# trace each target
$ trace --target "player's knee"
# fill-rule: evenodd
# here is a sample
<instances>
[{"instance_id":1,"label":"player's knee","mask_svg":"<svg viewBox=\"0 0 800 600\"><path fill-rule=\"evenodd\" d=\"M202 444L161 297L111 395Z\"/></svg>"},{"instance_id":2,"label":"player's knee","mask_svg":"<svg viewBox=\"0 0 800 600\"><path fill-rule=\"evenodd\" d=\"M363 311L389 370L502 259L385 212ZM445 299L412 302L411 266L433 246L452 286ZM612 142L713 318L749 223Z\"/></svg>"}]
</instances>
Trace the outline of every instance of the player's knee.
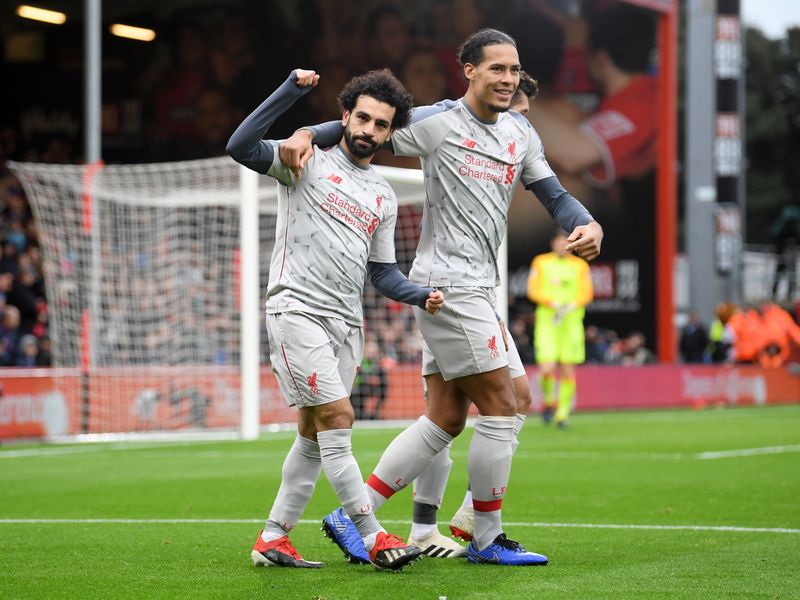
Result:
<instances>
[{"instance_id":1,"label":"player's knee","mask_svg":"<svg viewBox=\"0 0 800 600\"><path fill-rule=\"evenodd\" d=\"M457 436L462 432L465 427L467 418L466 412L451 410L446 411L442 410L430 410L426 411L426 416L439 427L453 437Z\"/></svg>"},{"instance_id":2,"label":"player's knee","mask_svg":"<svg viewBox=\"0 0 800 600\"><path fill-rule=\"evenodd\" d=\"M517 410L517 403L512 386L501 389L490 390L485 393L480 403L476 402L481 415L488 416L512 416L516 414Z\"/></svg>"},{"instance_id":3,"label":"player's knee","mask_svg":"<svg viewBox=\"0 0 800 600\"><path fill-rule=\"evenodd\" d=\"M355 416L354 411L349 402L336 401L315 408L315 422L318 430L351 429L353 425Z\"/></svg>"}]
</instances>

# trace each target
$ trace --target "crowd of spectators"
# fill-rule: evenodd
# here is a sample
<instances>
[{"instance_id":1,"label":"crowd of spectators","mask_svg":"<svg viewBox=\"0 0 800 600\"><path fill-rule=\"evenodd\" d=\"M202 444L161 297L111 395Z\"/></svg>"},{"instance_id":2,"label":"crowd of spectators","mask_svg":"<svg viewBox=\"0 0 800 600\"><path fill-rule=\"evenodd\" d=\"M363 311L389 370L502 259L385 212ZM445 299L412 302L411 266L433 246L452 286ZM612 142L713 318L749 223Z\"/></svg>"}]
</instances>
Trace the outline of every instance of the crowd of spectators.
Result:
<instances>
[{"instance_id":1,"label":"crowd of spectators","mask_svg":"<svg viewBox=\"0 0 800 600\"><path fill-rule=\"evenodd\" d=\"M21 188L15 178L6 171L0 169L0 366L49 366L51 362L48 315L41 254L39 250L37 230L29 205Z\"/></svg>"},{"instance_id":2,"label":"crowd of spectators","mask_svg":"<svg viewBox=\"0 0 800 600\"><path fill-rule=\"evenodd\" d=\"M794 314L771 299L765 299L761 303L740 305L730 302L719 303L714 320L708 328L693 314L681 332L679 345L682 360L687 363L742 364L758 364L765 368L778 368L789 362L800 362L800 302L794 306Z\"/></svg>"}]
</instances>

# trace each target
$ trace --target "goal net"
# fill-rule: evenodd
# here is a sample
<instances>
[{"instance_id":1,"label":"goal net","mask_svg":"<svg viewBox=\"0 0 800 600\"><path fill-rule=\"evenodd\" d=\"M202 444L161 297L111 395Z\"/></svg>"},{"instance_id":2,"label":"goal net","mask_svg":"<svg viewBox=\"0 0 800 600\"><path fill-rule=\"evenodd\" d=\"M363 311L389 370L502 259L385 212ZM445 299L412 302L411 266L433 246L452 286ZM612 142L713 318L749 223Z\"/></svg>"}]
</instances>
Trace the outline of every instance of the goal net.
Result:
<instances>
[{"instance_id":1,"label":"goal net","mask_svg":"<svg viewBox=\"0 0 800 600\"><path fill-rule=\"evenodd\" d=\"M150 432L237 431L242 427L243 365L257 361L256 388L257 426L296 421L296 413L286 406L270 368L268 342L264 328L263 305L275 232L276 182L247 171L227 157L193 161L136 165L64 165L10 163L31 201L44 260L56 385L66 399L66 431L68 435ZM352 395L358 419L414 418L424 411L419 367L421 340L410 308L380 296L367 281L364 294L366 342L365 358ZM377 166L392 184L401 199L396 234L398 264L405 273L409 270L417 243L423 196L420 171ZM257 177L257 250L241 246L242 177ZM250 289L258 289L258 317L242 317L245 253L256 253L259 280ZM261 333L250 357L241 336L254 329Z\"/></svg>"}]
</instances>

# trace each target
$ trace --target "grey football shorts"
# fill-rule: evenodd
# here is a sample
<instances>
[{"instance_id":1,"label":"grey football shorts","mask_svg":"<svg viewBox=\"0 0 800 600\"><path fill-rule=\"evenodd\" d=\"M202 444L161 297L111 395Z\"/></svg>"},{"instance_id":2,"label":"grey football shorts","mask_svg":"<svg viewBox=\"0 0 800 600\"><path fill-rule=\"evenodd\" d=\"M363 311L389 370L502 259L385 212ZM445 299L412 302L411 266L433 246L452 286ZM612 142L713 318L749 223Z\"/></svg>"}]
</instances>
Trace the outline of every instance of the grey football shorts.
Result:
<instances>
[{"instance_id":1,"label":"grey football shorts","mask_svg":"<svg viewBox=\"0 0 800 600\"><path fill-rule=\"evenodd\" d=\"M495 312L494 288L468 287L441 288L445 296L445 303L435 316L415 306L414 313L420 331L424 339L422 365L422 376L440 373L447 380L490 371L509 365L509 354L506 350L499 324Z\"/></svg>"},{"instance_id":2,"label":"grey football shorts","mask_svg":"<svg viewBox=\"0 0 800 600\"><path fill-rule=\"evenodd\" d=\"M289 406L306 407L319 405L349 397L355 377L363 356L364 342L363 328L348 323L341 319L296 310L266 315L267 332L269 337L271 365L279 384L282 393Z\"/></svg>"}]
</instances>

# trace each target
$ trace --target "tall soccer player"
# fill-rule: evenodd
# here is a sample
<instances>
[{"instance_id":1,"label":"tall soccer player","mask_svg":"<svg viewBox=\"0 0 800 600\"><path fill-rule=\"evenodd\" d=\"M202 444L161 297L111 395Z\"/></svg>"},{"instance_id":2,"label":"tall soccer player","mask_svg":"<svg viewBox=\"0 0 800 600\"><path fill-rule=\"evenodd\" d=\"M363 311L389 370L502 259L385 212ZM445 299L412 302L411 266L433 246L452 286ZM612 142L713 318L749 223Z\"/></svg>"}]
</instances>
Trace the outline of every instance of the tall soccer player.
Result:
<instances>
[{"instance_id":1,"label":"tall soccer player","mask_svg":"<svg viewBox=\"0 0 800 600\"><path fill-rule=\"evenodd\" d=\"M452 466L449 443L433 460L413 482L413 516L410 536L408 542L421 548L426 555L437 558L458 558L467 555L467 548L439 532L437 522L440 509ZM508 353L509 369L517 405L512 452L518 447L518 436L533 400L530 383L515 344L505 325L501 322L504 347ZM468 486L462 505L452 517L450 523L450 530L453 535L467 541L472 541L474 529L474 513L471 488ZM518 86L512 98L510 109L524 115L529 112L532 99L538 94L538 82L525 72L521 70Z\"/></svg>"},{"instance_id":2,"label":"tall soccer player","mask_svg":"<svg viewBox=\"0 0 800 600\"><path fill-rule=\"evenodd\" d=\"M444 545L452 541L439 533L437 524L437 514L441 504L449 475L451 463L448 447L436 456L431 464L414 482L414 508L411 534L409 542L422 548L424 553L431 555L435 552L441 557L442 551L437 552L435 547L427 551L432 546ZM503 322L501 324L505 346L508 353L508 364L516 402L516 418L512 448L513 454L519 445L518 437L527 417L533 398L529 380L514 340ZM466 541L472 541L474 532L474 513L471 486L468 487L461 506L451 518L449 526L451 534ZM539 91L538 81L525 72L521 70L518 86L512 98L510 109L526 116L530 110L531 103ZM419 534L427 532L428 546L422 545Z\"/></svg>"},{"instance_id":3,"label":"tall soccer player","mask_svg":"<svg viewBox=\"0 0 800 600\"><path fill-rule=\"evenodd\" d=\"M412 304L434 315L443 304L443 293L414 284L402 275L395 261L394 234L398 203L390 185L369 166L374 152L408 121L413 100L390 71L374 71L352 79L339 94L344 132L333 150L315 153L302 170L292 171L281 162L275 141L261 139L275 120L320 80L314 71L295 69L285 83L244 120L228 141L227 152L241 164L279 180L278 218L267 293L266 318L272 366L286 401L298 409L298 435L284 462L281 485L265 525L250 554L255 565L313 568L323 564L303 559L287 536L299 521L322 469L357 531L375 567L397 570L420 556L420 550L383 530L375 516L350 444L354 414L349 395L364 348L361 296L367 271L375 287L390 298Z\"/></svg>"},{"instance_id":4,"label":"tall soccer player","mask_svg":"<svg viewBox=\"0 0 800 600\"><path fill-rule=\"evenodd\" d=\"M514 39L499 30L484 29L471 36L460 49L459 58L469 85L464 98L453 106L437 105L415 109L411 125L395 133L391 143L395 154L421 157L427 198L423 216L421 237L409 279L443 290L448 304L433 318L420 310L413 311L424 340L422 372L426 379L429 400L425 415L391 442L365 485L375 509L418 476L465 426L470 400L480 411L467 457L475 517L474 537L468 548L469 562L514 565L546 565L548 557L529 551L505 535L501 522L501 508L509 478L517 408L501 329L496 316L494 291L499 282L495 257L507 227L507 214L515 184L520 181L537 196L560 226L570 231L568 249L589 260L599 255L603 232L585 208L562 187L545 160L541 141L529 122L519 113L508 112L521 69ZM341 133L325 126L315 131L296 131L286 162L300 166L309 157L312 133L320 146ZM351 540L346 521L336 541L341 547Z\"/></svg>"}]
</instances>

